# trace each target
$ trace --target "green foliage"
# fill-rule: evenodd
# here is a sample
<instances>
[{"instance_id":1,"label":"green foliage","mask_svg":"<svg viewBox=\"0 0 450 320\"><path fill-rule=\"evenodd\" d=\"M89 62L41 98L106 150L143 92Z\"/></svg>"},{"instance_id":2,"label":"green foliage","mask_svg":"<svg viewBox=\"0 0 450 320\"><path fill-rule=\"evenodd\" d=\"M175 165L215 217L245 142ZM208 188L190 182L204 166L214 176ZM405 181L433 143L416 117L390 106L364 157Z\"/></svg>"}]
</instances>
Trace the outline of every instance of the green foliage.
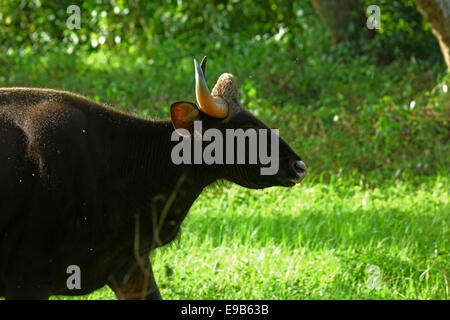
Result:
<instances>
[{"instance_id":1,"label":"green foliage","mask_svg":"<svg viewBox=\"0 0 450 320\"><path fill-rule=\"evenodd\" d=\"M417 10L412 0L380 0L375 2L370 0L362 1L368 6L374 4L380 7L381 15L381 29L377 32L377 36L366 44L366 50L376 53L381 61L385 63L389 63L393 60L402 57L409 58L413 57L432 60L438 63L442 63L442 57L440 53L438 43L435 38L430 36L431 32L429 24L425 21Z\"/></svg>"},{"instance_id":2,"label":"green foliage","mask_svg":"<svg viewBox=\"0 0 450 320\"><path fill-rule=\"evenodd\" d=\"M29 0L0 0L0 50L12 54L23 52L36 52L59 51L62 46L69 53L79 50L99 50L116 47L128 46L137 50L145 49L169 40L182 41L190 54L197 48L228 50L242 45L245 40L255 38L267 38L278 35L293 48L302 51L307 50L303 43L311 28L320 24L308 0L286 1L277 0L263 1L245 0L237 1L213 0L175 1L137 1L111 0L83 1L63 0L55 1ZM399 56L425 58L439 61L441 57L437 42L431 35L429 26L416 10L412 0L382 0L375 3L380 7L382 28L378 31L376 37L364 43L365 50L377 54L382 62L388 63ZM69 5L78 5L81 10L81 28L72 30L66 28L66 22L71 14L66 12ZM360 0L363 9L372 4L371 0ZM320 38L328 40L322 25ZM323 49L317 45L309 49Z\"/></svg>"},{"instance_id":3,"label":"green foliage","mask_svg":"<svg viewBox=\"0 0 450 320\"><path fill-rule=\"evenodd\" d=\"M79 48L86 50L98 50L122 45L146 47L151 43L158 43L170 39L176 39L189 45L227 48L238 44L242 38L251 38L255 36L268 36L278 33L280 29L297 33L306 27L307 19L298 24L298 16L311 15L312 10L306 1L289 2L275 1L254 2L250 0L238 1L135 1L127 2L122 0L75 1L70 0L54 1L33 0L29 1L15 0L1 0L0 30L1 48L6 51L7 49L44 52L55 49L57 44L63 42L70 53ZM66 20L71 14L67 12L67 7L76 4L81 8L81 28L72 30L66 28ZM102 36L105 41L98 42Z\"/></svg>"}]
</instances>

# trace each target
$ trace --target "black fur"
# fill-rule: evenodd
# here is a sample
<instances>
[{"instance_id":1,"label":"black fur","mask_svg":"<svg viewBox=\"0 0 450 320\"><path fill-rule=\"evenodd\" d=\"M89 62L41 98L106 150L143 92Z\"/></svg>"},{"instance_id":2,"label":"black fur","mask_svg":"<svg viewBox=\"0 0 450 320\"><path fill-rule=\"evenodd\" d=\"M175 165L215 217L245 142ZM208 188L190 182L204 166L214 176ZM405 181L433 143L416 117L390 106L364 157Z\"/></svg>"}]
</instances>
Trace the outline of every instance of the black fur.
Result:
<instances>
[{"instance_id":1,"label":"black fur","mask_svg":"<svg viewBox=\"0 0 450 320\"><path fill-rule=\"evenodd\" d=\"M54 294L73 295L86 294L108 283L120 298L160 298L148 258L151 250L172 241L192 204L206 186L220 179L226 179L244 185L257 188L275 185L293 185L288 180L293 174L287 164L282 167L279 175L262 179L246 172L245 168L236 169L229 166L174 165L169 155L174 144L170 139L173 129L171 121L150 121L127 114L71 93L46 89L6 88L0 90L0 295L10 299L45 299ZM237 119L221 125L219 120L203 115L204 120L211 126L233 127L252 122L263 125L259 120L247 113ZM68 265L79 265L82 273L81 290L68 290L66 284ZM280 145L282 159L300 159L283 141Z\"/></svg>"}]
</instances>

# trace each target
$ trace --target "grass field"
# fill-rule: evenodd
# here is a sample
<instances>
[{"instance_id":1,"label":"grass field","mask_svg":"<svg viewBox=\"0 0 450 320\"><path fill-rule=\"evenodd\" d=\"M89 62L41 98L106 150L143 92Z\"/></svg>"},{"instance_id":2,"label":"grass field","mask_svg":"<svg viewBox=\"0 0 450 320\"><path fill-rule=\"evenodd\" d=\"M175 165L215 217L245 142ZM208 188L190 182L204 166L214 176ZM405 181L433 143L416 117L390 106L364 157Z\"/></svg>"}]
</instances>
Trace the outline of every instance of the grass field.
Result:
<instances>
[{"instance_id":1,"label":"grass field","mask_svg":"<svg viewBox=\"0 0 450 320\"><path fill-rule=\"evenodd\" d=\"M235 186L211 186L195 204L185 222L179 241L158 250L151 257L162 295L167 299L448 299L449 262L448 229L450 220L449 179L440 177L429 178L417 185L405 183L388 183L369 189L341 177L327 184L305 180L303 184L290 189L273 188L261 191L251 191ZM115 299L113 292L106 287L78 299Z\"/></svg>"}]
</instances>

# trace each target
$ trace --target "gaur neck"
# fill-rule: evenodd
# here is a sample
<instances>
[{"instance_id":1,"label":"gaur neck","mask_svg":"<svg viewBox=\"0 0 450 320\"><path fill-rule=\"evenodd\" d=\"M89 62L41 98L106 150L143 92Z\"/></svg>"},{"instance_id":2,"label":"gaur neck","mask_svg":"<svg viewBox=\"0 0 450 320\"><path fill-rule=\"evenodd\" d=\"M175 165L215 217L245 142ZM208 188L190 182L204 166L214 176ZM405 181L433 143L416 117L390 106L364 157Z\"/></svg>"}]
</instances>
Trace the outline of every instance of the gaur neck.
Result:
<instances>
[{"instance_id":1,"label":"gaur neck","mask_svg":"<svg viewBox=\"0 0 450 320\"><path fill-rule=\"evenodd\" d=\"M205 187L219 178L215 174L215 170L211 170L208 166L188 164L175 165L171 158L171 150L178 141L170 141L174 129L170 121L151 121L140 119L134 119L118 125L117 130L121 131L113 148L118 148L111 154L122 155L110 160L113 164L111 169L116 171L115 176L119 175L118 191L124 193L126 199L133 199L132 203L124 204L129 208L135 208L146 211L151 210L150 206L156 207L160 211L172 195L169 215L184 215Z\"/></svg>"}]
</instances>

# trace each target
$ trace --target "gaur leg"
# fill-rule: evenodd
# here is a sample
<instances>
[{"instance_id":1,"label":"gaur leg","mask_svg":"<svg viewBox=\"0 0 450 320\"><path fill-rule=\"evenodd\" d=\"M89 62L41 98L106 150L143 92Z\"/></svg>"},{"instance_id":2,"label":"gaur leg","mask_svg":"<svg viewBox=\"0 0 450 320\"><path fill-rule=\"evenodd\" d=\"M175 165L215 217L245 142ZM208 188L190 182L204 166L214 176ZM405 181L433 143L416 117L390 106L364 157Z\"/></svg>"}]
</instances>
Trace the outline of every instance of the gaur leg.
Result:
<instances>
[{"instance_id":1,"label":"gaur leg","mask_svg":"<svg viewBox=\"0 0 450 320\"><path fill-rule=\"evenodd\" d=\"M151 264L148 258L142 258L141 263L135 262L130 266L124 268L116 272L112 275L108 284L115 293L118 299L125 300L160 300L162 299L153 274Z\"/></svg>"},{"instance_id":2,"label":"gaur leg","mask_svg":"<svg viewBox=\"0 0 450 320\"><path fill-rule=\"evenodd\" d=\"M59 259L55 245L58 242L55 236L57 232L49 221L50 213L36 209L31 213L27 214L23 213L24 219L17 219L9 225L8 233L4 235L2 242L3 246L2 251L2 274L4 285L6 299L48 299L51 294L51 290L53 286Z\"/></svg>"},{"instance_id":3,"label":"gaur leg","mask_svg":"<svg viewBox=\"0 0 450 320\"><path fill-rule=\"evenodd\" d=\"M53 283L52 279L54 268L53 263L49 261L51 259L45 258L27 247L26 251L16 247L17 251L10 255L4 271L4 287L5 299L10 300L45 300L49 298L51 294L51 290Z\"/></svg>"},{"instance_id":4,"label":"gaur leg","mask_svg":"<svg viewBox=\"0 0 450 320\"><path fill-rule=\"evenodd\" d=\"M18 282L21 284L12 283L6 287L6 291L5 298L7 300L45 300L49 299L50 295L50 286L44 285L44 286L38 283L29 282L29 280L25 280L25 282Z\"/></svg>"}]
</instances>

